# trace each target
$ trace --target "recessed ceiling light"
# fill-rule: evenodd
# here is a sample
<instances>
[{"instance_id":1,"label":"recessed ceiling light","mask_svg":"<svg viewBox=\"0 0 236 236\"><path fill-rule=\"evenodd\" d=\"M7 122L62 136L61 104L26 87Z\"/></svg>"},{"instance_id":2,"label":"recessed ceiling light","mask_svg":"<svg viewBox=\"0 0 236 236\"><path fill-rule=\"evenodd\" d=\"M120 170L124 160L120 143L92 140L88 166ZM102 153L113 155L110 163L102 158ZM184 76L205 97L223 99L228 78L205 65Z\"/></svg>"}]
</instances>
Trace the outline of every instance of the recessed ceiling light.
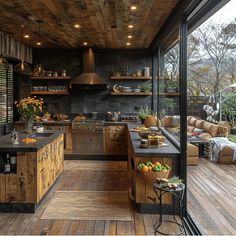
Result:
<instances>
[{"instance_id":1,"label":"recessed ceiling light","mask_svg":"<svg viewBox=\"0 0 236 236\"><path fill-rule=\"evenodd\" d=\"M133 5L131 5L130 8L132 10L136 10L137 8L137 6Z\"/></svg>"},{"instance_id":2,"label":"recessed ceiling light","mask_svg":"<svg viewBox=\"0 0 236 236\"><path fill-rule=\"evenodd\" d=\"M133 28L134 27L131 23L130 25L129 23L128 28Z\"/></svg>"},{"instance_id":3,"label":"recessed ceiling light","mask_svg":"<svg viewBox=\"0 0 236 236\"><path fill-rule=\"evenodd\" d=\"M84 41L83 45L87 45L89 43L85 42Z\"/></svg>"},{"instance_id":4,"label":"recessed ceiling light","mask_svg":"<svg viewBox=\"0 0 236 236\"><path fill-rule=\"evenodd\" d=\"M132 37L132 35L128 35L128 38L131 39Z\"/></svg>"},{"instance_id":5,"label":"recessed ceiling light","mask_svg":"<svg viewBox=\"0 0 236 236\"><path fill-rule=\"evenodd\" d=\"M129 46L132 44L129 42L127 42L126 45Z\"/></svg>"},{"instance_id":6,"label":"recessed ceiling light","mask_svg":"<svg viewBox=\"0 0 236 236\"><path fill-rule=\"evenodd\" d=\"M41 42L37 42L36 45L40 46L42 43Z\"/></svg>"},{"instance_id":7,"label":"recessed ceiling light","mask_svg":"<svg viewBox=\"0 0 236 236\"><path fill-rule=\"evenodd\" d=\"M30 36L26 34L25 36L24 34L24 38L28 38L26 39L30 38Z\"/></svg>"},{"instance_id":8,"label":"recessed ceiling light","mask_svg":"<svg viewBox=\"0 0 236 236\"><path fill-rule=\"evenodd\" d=\"M76 28L80 28L80 25L78 24L74 24L75 29Z\"/></svg>"}]
</instances>

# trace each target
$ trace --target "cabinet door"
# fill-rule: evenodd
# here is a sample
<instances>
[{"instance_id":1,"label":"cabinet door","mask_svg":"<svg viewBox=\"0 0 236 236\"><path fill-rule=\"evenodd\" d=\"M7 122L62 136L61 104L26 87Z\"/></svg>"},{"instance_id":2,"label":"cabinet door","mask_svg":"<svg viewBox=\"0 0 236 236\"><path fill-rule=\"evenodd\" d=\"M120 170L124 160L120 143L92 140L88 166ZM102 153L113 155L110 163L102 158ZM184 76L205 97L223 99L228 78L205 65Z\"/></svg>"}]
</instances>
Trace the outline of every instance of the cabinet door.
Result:
<instances>
[{"instance_id":1,"label":"cabinet door","mask_svg":"<svg viewBox=\"0 0 236 236\"><path fill-rule=\"evenodd\" d=\"M37 201L39 201L47 191L51 184L52 183L50 177L51 179L50 168L51 166L49 161L50 159L51 152L50 148L50 144L47 145L38 151L38 155L37 160L38 164L37 171Z\"/></svg>"},{"instance_id":2,"label":"cabinet door","mask_svg":"<svg viewBox=\"0 0 236 236\"><path fill-rule=\"evenodd\" d=\"M90 134L88 138L89 147L89 151L90 153L99 154L103 154L103 139L101 134L99 133L95 133L91 136Z\"/></svg>"},{"instance_id":3,"label":"cabinet door","mask_svg":"<svg viewBox=\"0 0 236 236\"><path fill-rule=\"evenodd\" d=\"M127 146L126 139L127 141L126 132L126 127L124 126L107 126L105 129L105 145L104 143L105 149L105 154L108 155L127 155Z\"/></svg>"},{"instance_id":4,"label":"cabinet door","mask_svg":"<svg viewBox=\"0 0 236 236\"><path fill-rule=\"evenodd\" d=\"M64 167L64 149L63 145L64 139L63 141L64 137L62 134L58 139L58 147L59 145L58 149L59 165L59 174L63 171Z\"/></svg>"},{"instance_id":5,"label":"cabinet door","mask_svg":"<svg viewBox=\"0 0 236 236\"><path fill-rule=\"evenodd\" d=\"M0 174L0 203L4 203L6 200L6 175L4 174Z\"/></svg>"},{"instance_id":6,"label":"cabinet door","mask_svg":"<svg viewBox=\"0 0 236 236\"><path fill-rule=\"evenodd\" d=\"M110 136L110 140L126 140L126 127L124 126L110 126L109 128Z\"/></svg>"},{"instance_id":7,"label":"cabinet door","mask_svg":"<svg viewBox=\"0 0 236 236\"><path fill-rule=\"evenodd\" d=\"M50 158L51 160L51 145L49 144L45 146L44 151L44 168L46 173L45 174L46 180L45 178L46 186L46 192L47 190L51 185L52 183L51 176L51 165L52 167L51 163Z\"/></svg>"},{"instance_id":8,"label":"cabinet door","mask_svg":"<svg viewBox=\"0 0 236 236\"><path fill-rule=\"evenodd\" d=\"M47 128L49 130L60 130L64 131L64 146L65 150L67 147L67 142L66 144L67 137L67 133L66 133L67 129L69 131L71 130L69 128L65 129L67 128L65 126L57 125L48 125ZM71 145L71 142L68 141L68 145ZM68 133L68 139L70 139L70 135Z\"/></svg>"}]
</instances>

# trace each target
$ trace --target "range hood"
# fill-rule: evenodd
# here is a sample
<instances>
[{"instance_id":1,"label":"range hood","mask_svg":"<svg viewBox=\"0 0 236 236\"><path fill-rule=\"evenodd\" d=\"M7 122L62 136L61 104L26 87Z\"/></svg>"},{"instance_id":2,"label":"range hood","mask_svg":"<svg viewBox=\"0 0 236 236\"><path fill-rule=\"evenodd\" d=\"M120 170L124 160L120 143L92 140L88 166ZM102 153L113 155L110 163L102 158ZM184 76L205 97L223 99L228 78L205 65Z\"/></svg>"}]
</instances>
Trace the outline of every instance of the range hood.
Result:
<instances>
[{"instance_id":1,"label":"range hood","mask_svg":"<svg viewBox=\"0 0 236 236\"><path fill-rule=\"evenodd\" d=\"M99 89L104 90L102 89L107 89L107 83L99 76L95 73L95 57L92 48L88 48L84 50L83 55L83 73L79 75L72 78L71 82L72 88L89 89L95 89L95 90Z\"/></svg>"}]
</instances>

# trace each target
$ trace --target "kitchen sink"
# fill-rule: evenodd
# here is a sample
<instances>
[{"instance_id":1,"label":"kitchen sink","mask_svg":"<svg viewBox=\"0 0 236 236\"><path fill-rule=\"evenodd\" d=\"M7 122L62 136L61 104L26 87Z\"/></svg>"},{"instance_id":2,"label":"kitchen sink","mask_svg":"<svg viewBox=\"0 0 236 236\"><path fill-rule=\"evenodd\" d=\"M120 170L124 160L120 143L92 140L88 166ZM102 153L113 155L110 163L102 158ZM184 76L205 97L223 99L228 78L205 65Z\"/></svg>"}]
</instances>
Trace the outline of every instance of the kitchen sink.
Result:
<instances>
[{"instance_id":1,"label":"kitchen sink","mask_svg":"<svg viewBox=\"0 0 236 236\"><path fill-rule=\"evenodd\" d=\"M32 138L39 138L48 137L52 135L54 133L35 133L30 136Z\"/></svg>"}]
</instances>

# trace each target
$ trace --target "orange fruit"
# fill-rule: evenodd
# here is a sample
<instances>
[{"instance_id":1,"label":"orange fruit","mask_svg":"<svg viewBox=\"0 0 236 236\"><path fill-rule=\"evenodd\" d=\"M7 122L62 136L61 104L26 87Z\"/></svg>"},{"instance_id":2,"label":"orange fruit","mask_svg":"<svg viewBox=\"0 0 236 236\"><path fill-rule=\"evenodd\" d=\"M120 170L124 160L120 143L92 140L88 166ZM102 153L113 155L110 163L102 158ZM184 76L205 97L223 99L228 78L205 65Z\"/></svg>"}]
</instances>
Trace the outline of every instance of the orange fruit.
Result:
<instances>
[{"instance_id":1,"label":"orange fruit","mask_svg":"<svg viewBox=\"0 0 236 236\"><path fill-rule=\"evenodd\" d=\"M152 170L152 166L148 166L150 172Z\"/></svg>"},{"instance_id":2,"label":"orange fruit","mask_svg":"<svg viewBox=\"0 0 236 236\"><path fill-rule=\"evenodd\" d=\"M155 166L161 165L161 163L159 162L155 162Z\"/></svg>"},{"instance_id":3,"label":"orange fruit","mask_svg":"<svg viewBox=\"0 0 236 236\"><path fill-rule=\"evenodd\" d=\"M149 167L145 165L142 169L143 172L148 172L149 171Z\"/></svg>"}]
</instances>

